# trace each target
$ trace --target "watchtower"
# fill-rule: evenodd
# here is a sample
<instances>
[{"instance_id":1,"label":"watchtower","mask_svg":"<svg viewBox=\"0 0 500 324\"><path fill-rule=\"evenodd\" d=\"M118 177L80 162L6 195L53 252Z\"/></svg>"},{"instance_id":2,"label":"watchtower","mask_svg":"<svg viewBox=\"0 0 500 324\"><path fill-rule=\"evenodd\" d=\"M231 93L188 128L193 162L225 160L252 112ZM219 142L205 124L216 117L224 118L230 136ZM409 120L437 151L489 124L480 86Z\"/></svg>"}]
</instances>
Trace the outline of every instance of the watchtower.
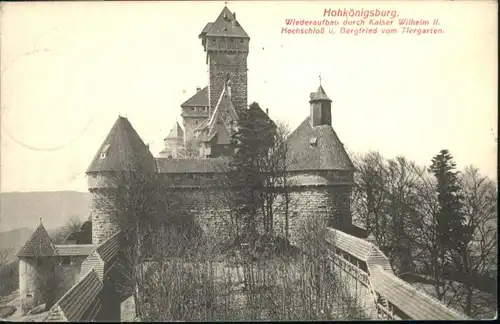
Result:
<instances>
[{"instance_id":1,"label":"watchtower","mask_svg":"<svg viewBox=\"0 0 500 324\"><path fill-rule=\"evenodd\" d=\"M92 195L92 244L99 245L121 229L120 224L124 206L118 205L124 203L126 192L118 192L121 188L125 190L130 189L126 181L132 181L141 175L148 175L156 172L156 163L149 150L130 123L127 118L119 116L91 163L87 171L89 191Z\"/></svg>"},{"instance_id":2,"label":"watchtower","mask_svg":"<svg viewBox=\"0 0 500 324\"><path fill-rule=\"evenodd\" d=\"M225 6L217 19L212 23L207 24L199 36L202 40L202 44L206 53L206 62L208 66L209 76L209 84L208 88L210 117L216 105L227 81L231 79L232 87L232 100L237 110L247 108L247 58L249 51L249 44L250 38L236 19L236 13L233 13Z\"/></svg>"}]
</instances>

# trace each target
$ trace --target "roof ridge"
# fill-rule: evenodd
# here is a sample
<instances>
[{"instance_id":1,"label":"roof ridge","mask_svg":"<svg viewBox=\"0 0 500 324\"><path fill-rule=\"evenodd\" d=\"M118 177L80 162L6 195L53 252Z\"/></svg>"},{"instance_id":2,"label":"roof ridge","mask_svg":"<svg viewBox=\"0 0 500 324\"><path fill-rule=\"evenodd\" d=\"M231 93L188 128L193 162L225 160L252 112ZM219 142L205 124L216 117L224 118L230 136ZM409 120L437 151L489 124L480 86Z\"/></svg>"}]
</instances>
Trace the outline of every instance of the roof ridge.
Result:
<instances>
[{"instance_id":1,"label":"roof ridge","mask_svg":"<svg viewBox=\"0 0 500 324\"><path fill-rule=\"evenodd\" d=\"M399 281L402 285L411 290L417 292L420 296L425 298L434 303L444 307L452 313L455 313L456 315L464 317L465 319L469 319L466 315L461 313L453 308L446 305L438 299L424 291L412 285L404 280L393 274L385 270L384 270L382 266L377 264L375 267L382 275L388 277L392 280Z\"/></svg>"},{"instance_id":2,"label":"roof ridge","mask_svg":"<svg viewBox=\"0 0 500 324\"><path fill-rule=\"evenodd\" d=\"M67 298L68 295L76 289L79 284L92 273L95 273L98 278L100 279L95 270L93 266L86 274L80 277L77 281L67 292L63 294L59 300L51 307L51 311L57 306L59 306L60 302L66 298Z\"/></svg>"}]
</instances>

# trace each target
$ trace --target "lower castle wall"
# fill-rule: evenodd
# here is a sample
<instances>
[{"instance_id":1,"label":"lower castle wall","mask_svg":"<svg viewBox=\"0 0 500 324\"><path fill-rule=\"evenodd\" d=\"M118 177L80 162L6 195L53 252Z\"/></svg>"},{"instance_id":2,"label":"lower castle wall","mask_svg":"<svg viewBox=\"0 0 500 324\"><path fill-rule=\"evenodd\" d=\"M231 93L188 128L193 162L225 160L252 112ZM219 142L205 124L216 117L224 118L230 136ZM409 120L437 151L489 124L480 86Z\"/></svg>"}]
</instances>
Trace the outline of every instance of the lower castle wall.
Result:
<instances>
[{"instance_id":1,"label":"lower castle wall","mask_svg":"<svg viewBox=\"0 0 500 324\"><path fill-rule=\"evenodd\" d=\"M57 279L58 277L57 283L56 300L59 300L72 286L76 284L80 277L81 266L83 262L88 256L71 256L71 264L62 264L60 263L55 266L55 272Z\"/></svg>"}]
</instances>

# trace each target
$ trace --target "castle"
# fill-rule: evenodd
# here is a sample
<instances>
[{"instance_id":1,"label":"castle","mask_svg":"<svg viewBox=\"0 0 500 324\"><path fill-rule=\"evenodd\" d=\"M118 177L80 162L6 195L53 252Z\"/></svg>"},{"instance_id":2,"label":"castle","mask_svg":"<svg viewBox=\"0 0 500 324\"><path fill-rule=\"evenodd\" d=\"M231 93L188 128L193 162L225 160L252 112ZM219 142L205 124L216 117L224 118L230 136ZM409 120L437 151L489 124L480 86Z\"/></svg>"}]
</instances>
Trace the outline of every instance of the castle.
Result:
<instances>
[{"instance_id":1,"label":"castle","mask_svg":"<svg viewBox=\"0 0 500 324\"><path fill-rule=\"evenodd\" d=\"M231 147L230 138L238 123L238 117L242 110L247 109L247 60L250 38L236 19L236 14L225 7L215 21L206 25L200 34L208 65L209 83L204 89L198 88L195 94L181 105L184 130L177 122L165 139L165 148L157 158L153 156L128 119L120 116L115 123L94 157L87 171L89 191L92 195L91 221L85 223L83 231L72 236L75 244L53 245L42 223L18 254L19 261L20 298L27 308L44 303L52 307L48 320L77 321L119 319L119 303L128 296L118 296L112 284L118 275L113 270L118 258L121 236L118 222L110 212L101 208L99 202L120 185L115 174L145 173L159 177L173 190L182 190L185 207L195 214L200 227L209 235L223 236L226 231L218 216L221 211L211 202L220 192L212 187L223 173ZM329 226L343 233L345 248L349 254L350 242L356 242L357 228L352 225L350 213L350 198L353 181L354 166L332 126L332 102L321 85L304 100L304 111L310 112L287 139L291 164L287 169L291 182L287 210L291 211L288 223L290 238L293 243L297 229L305 220L316 217L326 220ZM284 233L284 199L279 195L276 200L274 226L276 234ZM46 284L58 286L56 290L47 296ZM270 118L257 105L261 118ZM309 107L305 107L307 98ZM366 249L373 248L365 244Z\"/></svg>"}]
</instances>

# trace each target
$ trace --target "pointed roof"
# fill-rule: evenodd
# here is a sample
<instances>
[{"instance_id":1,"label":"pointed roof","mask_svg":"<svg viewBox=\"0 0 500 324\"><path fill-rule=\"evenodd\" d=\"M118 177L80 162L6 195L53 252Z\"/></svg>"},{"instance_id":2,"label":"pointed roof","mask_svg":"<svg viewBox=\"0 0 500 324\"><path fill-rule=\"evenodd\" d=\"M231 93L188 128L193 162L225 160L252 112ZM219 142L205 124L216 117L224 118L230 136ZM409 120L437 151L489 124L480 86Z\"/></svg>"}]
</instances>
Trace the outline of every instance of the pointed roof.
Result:
<instances>
[{"instance_id":1,"label":"pointed roof","mask_svg":"<svg viewBox=\"0 0 500 324\"><path fill-rule=\"evenodd\" d=\"M289 171L306 171L335 170L354 171L354 166L336 133L330 125L323 125L312 127L310 121L310 117L307 117L292 133L287 140L289 145L290 159L290 164Z\"/></svg>"},{"instance_id":2,"label":"pointed roof","mask_svg":"<svg viewBox=\"0 0 500 324\"><path fill-rule=\"evenodd\" d=\"M229 120L234 121L238 121L238 115L234 106L231 99L228 88L228 84L226 83L220 96L216 106L212 115L208 121L205 127L209 130L207 139L209 140L215 136L216 132L216 125L219 120L224 121L226 116L229 116ZM231 126L224 123L227 128ZM226 130L230 131L230 129Z\"/></svg>"},{"instance_id":3,"label":"pointed roof","mask_svg":"<svg viewBox=\"0 0 500 324\"><path fill-rule=\"evenodd\" d=\"M176 122L165 139L183 139L184 137L184 132L180 126L178 122Z\"/></svg>"},{"instance_id":4,"label":"pointed roof","mask_svg":"<svg viewBox=\"0 0 500 324\"><path fill-rule=\"evenodd\" d=\"M156 167L154 159L148 148L137 133L127 118L119 116L94 158L86 173L96 172L129 171L156 172Z\"/></svg>"},{"instance_id":5,"label":"pointed roof","mask_svg":"<svg viewBox=\"0 0 500 324\"><path fill-rule=\"evenodd\" d=\"M311 93L310 98L310 102L323 100L328 101L332 101L327 95L325 91L321 85L320 85L316 92Z\"/></svg>"},{"instance_id":6,"label":"pointed roof","mask_svg":"<svg viewBox=\"0 0 500 324\"><path fill-rule=\"evenodd\" d=\"M207 24L201 33L200 37L208 36L229 37L234 37L250 39L248 35L244 30L236 19L236 14L231 12L226 5L219 15L215 22Z\"/></svg>"},{"instance_id":7,"label":"pointed roof","mask_svg":"<svg viewBox=\"0 0 500 324\"><path fill-rule=\"evenodd\" d=\"M209 106L208 90L208 86L206 86L206 87L202 89L195 94L181 105L181 107L202 106L202 107Z\"/></svg>"},{"instance_id":8,"label":"pointed roof","mask_svg":"<svg viewBox=\"0 0 500 324\"><path fill-rule=\"evenodd\" d=\"M53 256L57 256L57 251L46 230L41 222L35 231L20 250L17 255L19 257L38 257Z\"/></svg>"}]
</instances>

